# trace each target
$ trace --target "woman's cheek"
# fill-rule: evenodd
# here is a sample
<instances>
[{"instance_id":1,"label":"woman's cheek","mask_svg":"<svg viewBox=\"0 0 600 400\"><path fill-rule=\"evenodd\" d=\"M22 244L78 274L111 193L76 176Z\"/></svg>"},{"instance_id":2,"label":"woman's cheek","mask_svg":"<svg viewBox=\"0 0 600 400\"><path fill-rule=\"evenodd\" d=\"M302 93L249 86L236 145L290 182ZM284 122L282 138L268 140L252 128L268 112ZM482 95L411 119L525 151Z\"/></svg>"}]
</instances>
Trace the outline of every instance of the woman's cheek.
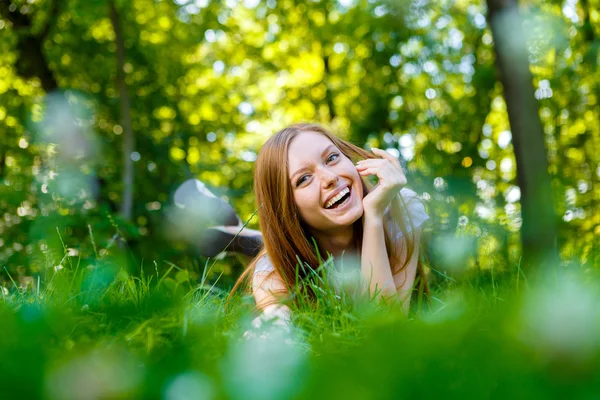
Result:
<instances>
[{"instance_id":1,"label":"woman's cheek","mask_svg":"<svg viewBox=\"0 0 600 400\"><path fill-rule=\"evenodd\" d=\"M304 220L310 219L311 210L313 210L310 200L312 196L306 191L305 190L298 192L295 196L295 201L301 217Z\"/></svg>"}]
</instances>

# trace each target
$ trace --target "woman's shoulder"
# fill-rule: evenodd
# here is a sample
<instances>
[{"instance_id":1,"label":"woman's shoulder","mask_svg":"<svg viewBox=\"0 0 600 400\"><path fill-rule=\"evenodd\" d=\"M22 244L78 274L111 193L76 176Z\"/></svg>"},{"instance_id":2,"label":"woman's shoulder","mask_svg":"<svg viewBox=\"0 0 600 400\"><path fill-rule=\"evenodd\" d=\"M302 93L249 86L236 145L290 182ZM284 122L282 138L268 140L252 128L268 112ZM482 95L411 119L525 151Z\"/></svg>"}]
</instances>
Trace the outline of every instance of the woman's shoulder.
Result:
<instances>
[{"instance_id":1,"label":"woman's shoulder","mask_svg":"<svg viewBox=\"0 0 600 400\"><path fill-rule=\"evenodd\" d=\"M255 266L254 270L254 274L261 273L270 273L275 270L271 261L268 256L266 254L259 258Z\"/></svg>"},{"instance_id":2,"label":"woman's shoulder","mask_svg":"<svg viewBox=\"0 0 600 400\"><path fill-rule=\"evenodd\" d=\"M429 218L425 208L425 204L422 198L414 191L410 189L406 188L401 188L400 194L406 206L406 210L405 210L412 219L417 221L420 223L424 222L425 220Z\"/></svg>"},{"instance_id":3,"label":"woman's shoulder","mask_svg":"<svg viewBox=\"0 0 600 400\"><path fill-rule=\"evenodd\" d=\"M401 215L404 223L406 232L408 233L424 224L424 222L430 218L426 211L424 202L416 192L407 188L401 188L400 195L403 201L403 206L401 211ZM392 220L391 228L392 237L398 239L402 237L403 233L397 222ZM389 216L389 205L385 212L385 214Z\"/></svg>"}]
</instances>

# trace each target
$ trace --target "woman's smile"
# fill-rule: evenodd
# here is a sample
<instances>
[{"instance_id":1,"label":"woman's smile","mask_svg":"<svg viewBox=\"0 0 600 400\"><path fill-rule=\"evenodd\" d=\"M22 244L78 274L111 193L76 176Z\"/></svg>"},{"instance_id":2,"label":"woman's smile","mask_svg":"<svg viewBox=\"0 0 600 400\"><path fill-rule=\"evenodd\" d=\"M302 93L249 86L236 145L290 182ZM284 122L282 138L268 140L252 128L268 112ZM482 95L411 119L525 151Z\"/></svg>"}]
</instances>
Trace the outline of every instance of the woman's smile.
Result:
<instances>
[{"instance_id":1,"label":"woman's smile","mask_svg":"<svg viewBox=\"0 0 600 400\"><path fill-rule=\"evenodd\" d=\"M324 209L331 211L341 211L345 210L347 206L351 204L352 198L352 191L350 187L346 187L340 191L338 195L337 195L332 199L327 202Z\"/></svg>"}]
</instances>

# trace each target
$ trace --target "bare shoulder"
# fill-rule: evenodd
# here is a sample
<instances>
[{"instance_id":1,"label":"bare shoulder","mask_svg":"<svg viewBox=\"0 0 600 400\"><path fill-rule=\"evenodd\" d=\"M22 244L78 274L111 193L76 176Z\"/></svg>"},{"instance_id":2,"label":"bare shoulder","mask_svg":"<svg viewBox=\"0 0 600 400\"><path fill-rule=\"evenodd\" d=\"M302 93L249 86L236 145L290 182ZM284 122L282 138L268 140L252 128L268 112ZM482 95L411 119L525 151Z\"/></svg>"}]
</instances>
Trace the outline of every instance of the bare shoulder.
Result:
<instances>
[{"instance_id":1,"label":"bare shoulder","mask_svg":"<svg viewBox=\"0 0 600 400\"><path fill-rule=\"evenodd\" d=\"M252 280L252 287L253 291L261 290L266 291L276 290L281 289L281 287L285 288L284 282L280 275L274 270L270 271L259 271L254 273Z\"/></svg>"},{"instance_id":2,"label":"bare shoulder","mask_svg":"<svg viewBox=\"0 0 600 400\"><path fill-rule=\"evenodd\" d=\"M255 270L252 280L252 291L258 308L263 309L268 306L274 304L279 303L282 298L288 293L287 287L284 281L277 271L273 268L265 270Z\"/></svg>"}]
</instances>

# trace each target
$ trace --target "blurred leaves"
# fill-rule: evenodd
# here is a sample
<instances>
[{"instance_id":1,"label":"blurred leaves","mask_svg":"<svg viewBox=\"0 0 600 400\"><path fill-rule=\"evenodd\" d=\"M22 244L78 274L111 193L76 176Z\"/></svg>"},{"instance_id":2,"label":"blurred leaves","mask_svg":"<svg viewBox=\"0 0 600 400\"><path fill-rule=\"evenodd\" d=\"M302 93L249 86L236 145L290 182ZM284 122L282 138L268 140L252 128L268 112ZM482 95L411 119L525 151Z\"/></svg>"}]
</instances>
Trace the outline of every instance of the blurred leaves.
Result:
<instances>
[{"instance_id":1,"label":"blurred leaves","mask_svg":"<svg viewBox=\"0 0 600 400\"><path fill-rule=\"evenodd\" d=\"M90 224L100 249L117 234L127 243L127 270L153 269L151 259L163 268L166 259L189 270L191 282L198 278L203 262L173 231L166 217L175 187L185 179L197 176L217 194L231 202L245 222L256 209L252 188L252 168L258 150L268 136L289 123L310 120L325 124L343 137L361 145L395 149L407 167L410 183L428 202L434 236L459 238L466 229L478 246L462 264L484 267L492 254L507 268L514 268L519 259L520 206L510 129L500 86L496 80L492 38L482 5L468 2L333 0L305 1L116 1L122 17L126 50L125 77L132 99L132 124L137 146L131 156L135 165L134 218L128 224L115 215L124 189L121 181L123 128L119 123L115 44L106 1L10 0L0 14L0 261L15 277L44 275L49 251L63 253L55 231L57 227L70 247L91 255ZM600 163L598 30L597 0L573 3L531 1L523 10L532 67L561 226L560 243L563 260L598 266L600 222L598 218ZM43 73L23 73L22 64L35 61L45 65L59 89L46 94ZM241 269L235 258L220 260L212 278L224 271L222 283L228 285ZM24 42L40 50L41 58L25 50ZM432 255L446 250L430 247Z\"/></svg>"},{"instance_id":2,"label":"blurred leaves","mask_svg":"<svg viewBox=\"0 0 600 400\"><path fill-rule=\"evenodd\" d=\"M13 0L0 2L0 268L0 386L14 398L184 398L261 397L333 398L448 397L521 397L592 398L598 391L599 330L597 270L600 263L600 135L599 0L531 2L523 5L531 65L561 226L559 242L564 263L548 281L531 284L519 269L520 190L517 184L512 139L501 88L496 79L492 38L482 4L464 1L292 0L238 0L115 1L123 20L126 51L125 78L132 97L132 127L136 137L134 219L126 223L116 214L121 194L122 146L114 37L106 1ZM199 258L180 236L185 227L172 222L172 194L181 181L199 177L215 194L233 203L244 223L256 209L252 191L252 171L257 152L268 136L288 124L308 120L319 122L365 148L380 147L400 156L412 188L424 196L431 217L426 252L433 265L431 306L420 308L410 322L394 309L357 308L332 295L311 308L295 310L296 331L259 332L249 343L242 335L252 321L250 299L238 297L225 312L224 293L211 284L227 285L237 277L241 263L231 257L209 262ZM264 372L282 378L265 383ZM565 274L563 269L580 270L580 275Z\"/></svg>"}]
</instances>

